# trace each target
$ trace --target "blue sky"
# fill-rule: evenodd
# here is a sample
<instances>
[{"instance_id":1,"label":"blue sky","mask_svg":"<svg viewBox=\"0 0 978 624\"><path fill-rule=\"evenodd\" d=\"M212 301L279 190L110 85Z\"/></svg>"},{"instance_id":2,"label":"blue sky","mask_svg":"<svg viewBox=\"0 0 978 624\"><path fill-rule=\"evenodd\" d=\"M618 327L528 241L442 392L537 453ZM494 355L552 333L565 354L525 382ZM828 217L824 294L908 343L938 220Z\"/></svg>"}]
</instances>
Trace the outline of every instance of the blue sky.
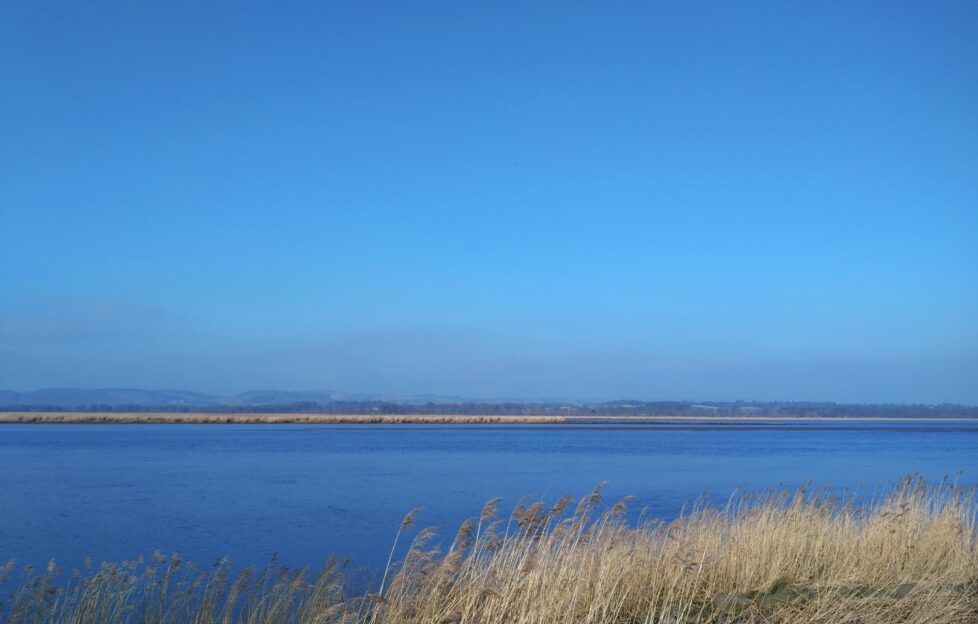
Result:
<instances>
[{"instance_id":1,"label":"blue sky","mask_svg":"<svg viewBox=\"0 0 978 624\"><path fill-rule=\"evenodd\" d=\"M50 386L130 386L224 392L266 387L403 394L434 393L483 398L805 399L871 402L978 402L978 44L977 3L219 3L40 3L15 0L0 7L0 172L0 387L22 390Z\"/></svg>"}]
</instances>

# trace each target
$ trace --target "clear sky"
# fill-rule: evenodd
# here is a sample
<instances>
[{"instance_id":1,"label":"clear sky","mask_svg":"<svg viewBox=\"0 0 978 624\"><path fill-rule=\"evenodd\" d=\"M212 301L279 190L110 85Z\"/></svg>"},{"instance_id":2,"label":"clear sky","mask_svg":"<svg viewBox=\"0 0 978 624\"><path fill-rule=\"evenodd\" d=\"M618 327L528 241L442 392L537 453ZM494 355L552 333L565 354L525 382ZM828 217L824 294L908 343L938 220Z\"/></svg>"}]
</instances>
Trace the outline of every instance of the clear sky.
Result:
<instances>
[{"instance_id":1,"label":"clear sky","mask_svg":"<svg viewBox=\"0 0 978 624\"><path fill-rule=\"evenodd\" d=\"M974 2L593 2L268 2L46 2L7 0L0 13L0 388L24 390L50 386L176 388L225 393L258 388L445 394L479 398L798 399L873 402L978 402L978 3Z\"/></svg>"}]
</instances>

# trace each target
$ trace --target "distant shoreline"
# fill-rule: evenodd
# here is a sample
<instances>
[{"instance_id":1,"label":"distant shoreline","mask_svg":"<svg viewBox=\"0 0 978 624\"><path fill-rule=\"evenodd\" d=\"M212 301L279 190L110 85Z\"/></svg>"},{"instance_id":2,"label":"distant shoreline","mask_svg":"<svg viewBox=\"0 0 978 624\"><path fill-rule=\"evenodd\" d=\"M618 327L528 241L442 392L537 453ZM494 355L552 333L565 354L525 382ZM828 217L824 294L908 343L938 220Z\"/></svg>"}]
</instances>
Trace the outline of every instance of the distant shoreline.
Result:
<instances>
[{"instance_id":1,"label":"distant shoreline","mask_svg":"<svg viewBox=\"0 0 978 624\"><path fill-rule=\"evenodd\" d=\"M713 424L736 423L793 422L900 422L916 423L951 422L978 422L978 417L846 417L760 416L564 416L542 415L484 415L376 414L233 413L114 412L0 412L0 424L461 424L632 424L655 423L708 423Z\"/></svg>"}]
</instances>

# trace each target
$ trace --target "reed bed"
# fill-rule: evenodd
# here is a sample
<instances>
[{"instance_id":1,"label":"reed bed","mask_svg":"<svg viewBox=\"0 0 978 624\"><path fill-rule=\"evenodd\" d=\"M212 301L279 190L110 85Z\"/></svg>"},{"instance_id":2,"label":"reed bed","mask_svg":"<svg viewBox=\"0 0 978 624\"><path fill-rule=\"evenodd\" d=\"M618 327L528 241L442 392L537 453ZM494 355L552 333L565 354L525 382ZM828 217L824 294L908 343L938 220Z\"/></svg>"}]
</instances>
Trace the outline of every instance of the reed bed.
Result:
<instances>
[{"instance_id":1,"label":"reed bed","mask_svg":"<svg viewBox=\"0 0 978 624\"><path fill-rule=\"evenodd\" d=\"M737 416L617 416L599 415L589 416L571 415L567 416L543 414L338 414L304 413L212 413L204 412L186 413L164 412L0 412L0 424L113 424L390 424L572 424L645 425L686 423L691 424L767 423L815 422L832 423L855 422L940 423L948 426L975 423L978 419L965 417L943 418L921 417L859 417Z\"/></svg>"},{"instance_id":2,"label":"reed bed","mask_svg":"<svg viewBox=\"0 0 978 624\"><path fill-rule=\"evenodd\" d=\"M723 506L699 503L669 524L626 512L627 500L602 504L600 488L577 502L566 497L551 504L523 501L508 516L498 516L499 499L488 502L479 516L465 522L443 549L434 548L432 529L414 529L415 513L408 514L394 538L391 560L406 551L398 564L391 563L370 592L351 593L347 565L332 559L317 573L275 567L233 573L226 560L206 571L159 554L147 561L103 565L64 575L52 561L46 570L32 575L4 604L2 613L11 624L31 623L376 624L731 623L931 624L978 622L978 555L974 491L946 482L931 485L912 477L875 497L835 496L826 490L777 491L734 496Z\"/></svg>"},{"instance_id":3,"label":"reed bed","mask_svg":"<svg viewBox=\"0 0 978 624\"><path fill-rule=\"evenodd\" d=\"M292 414L238 413L231 414L213 413L121 412L0 412L0 424L33 423L98 424L107 423L130 424L525 424L530 423L547 424L564 423L566 418L558 416L484 415L440 415L334 414L296 413Z\"/></svg>"}]
</instances>

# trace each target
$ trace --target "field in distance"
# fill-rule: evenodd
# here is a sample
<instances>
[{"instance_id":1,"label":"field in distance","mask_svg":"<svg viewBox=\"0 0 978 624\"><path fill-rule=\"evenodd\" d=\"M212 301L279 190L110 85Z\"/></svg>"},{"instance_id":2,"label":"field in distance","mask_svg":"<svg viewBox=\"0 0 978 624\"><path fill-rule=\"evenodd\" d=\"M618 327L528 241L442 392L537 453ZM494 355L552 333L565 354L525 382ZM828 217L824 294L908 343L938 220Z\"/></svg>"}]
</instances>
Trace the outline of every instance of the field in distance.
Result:
<instances>
[{"instance_id":1,"label":"field in distance","mask_svg":"<svg viewBox=\"0 0 978 624\"><path fill-rule=\"evenodd\" d=\"M978 418L848 417L750 416L564 416L542 415L496 415L388 414L266 413L89 412L0 412L0 424L39 423L97 424L102 423L129 424L586 424L701 423L735 422L740 423L783 421L860 422L978 422Z\"/></svg>"}]
</instances>

